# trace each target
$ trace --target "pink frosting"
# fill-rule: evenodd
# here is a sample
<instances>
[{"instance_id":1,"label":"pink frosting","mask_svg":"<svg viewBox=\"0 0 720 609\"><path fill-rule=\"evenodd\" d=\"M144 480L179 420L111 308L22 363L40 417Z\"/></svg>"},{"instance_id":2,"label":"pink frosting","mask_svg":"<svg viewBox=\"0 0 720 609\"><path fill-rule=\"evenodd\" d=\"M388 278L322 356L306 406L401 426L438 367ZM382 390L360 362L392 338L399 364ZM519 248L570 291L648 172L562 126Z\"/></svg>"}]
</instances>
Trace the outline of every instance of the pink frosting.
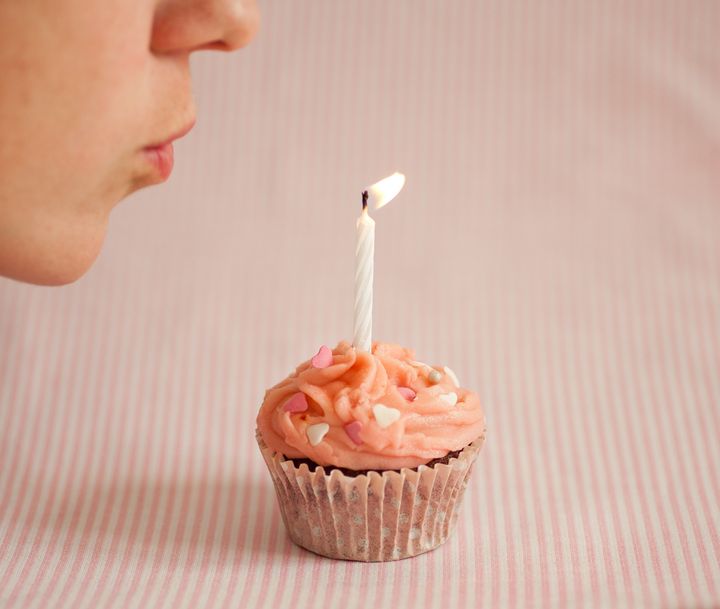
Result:
<instances>
[{"instance_id":1,"label":"pink frosting","mask_svg":"<svg viewBox=\"0 0 720 609\"><path fill-rule=\"evenodd\" d=\"M413 351L391 344L375 343L371 353L356 351L348 342L342 342L332 351L332 362L325 368L313 367L310 360L300 365L293 374L267 391L257 418L257 426L265 442L270 448L291 458L308 458L319 464L358 470L367 469L379 470L415 467L469 445L484 433L485 420L478 396L469 390L457 387L443 368L434 368L415 361ZM321 423L329 424L329 430L315 446L310 444L307 428ZM305 395L309 407L303 411L283 407L300 392ZM435 369L441 373L440 382L432 383L427 376ZM411 400L412 393L398 388L409 388L417 395Z\"/></svg>"}]
</instances>

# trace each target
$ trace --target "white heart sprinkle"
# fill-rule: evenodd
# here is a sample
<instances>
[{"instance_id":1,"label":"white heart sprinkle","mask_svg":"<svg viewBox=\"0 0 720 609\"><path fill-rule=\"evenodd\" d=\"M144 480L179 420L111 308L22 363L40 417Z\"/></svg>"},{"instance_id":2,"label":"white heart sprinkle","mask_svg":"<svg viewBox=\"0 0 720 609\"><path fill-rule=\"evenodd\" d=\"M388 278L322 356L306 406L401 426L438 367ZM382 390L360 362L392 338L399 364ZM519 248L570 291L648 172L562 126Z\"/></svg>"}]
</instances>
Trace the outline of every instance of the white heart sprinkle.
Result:
<instances>
[{"instance_id":1,"label":"white heart sprinkle","mask_svg":"<svg viewBox=\"0 0 720 609\"><path fill-rule=\"evenodd\" d=\"M446 366L444 366L444 371L446 375L450 377L456 387L459 387L460 385L457 375L455 374L453 370Z\"/></svg>"},{"instance_id":2,"label":"white heart sprinkle","mask_svg":"<svg viewBox=\"0 0 720 609\"><path fill-rule=\"evenodd\" d=\"M379 403L373 406L373 412L378 425L382 428L386 428L396 421L400 418L401 412L397 409L385 406L385 405Z\"/></svg>"},{"instance_id":3,"label":"white heart sprinkle","mask_svg":"<svg viewBox=\"0 0 720 609\"><path fill-rule=\"evenodd\" d=\"M329 430L329 424L325 423L319 423L308 426L306 430L306 434L311 445L311 446L315 446L320 443L325 436Z\"/></svg>"},{"instance_id":4,"label":"white heart sprinkle","mask_svg":"<svg viewBox=\"0 0 720 609\"><path fill-rule=\"evenodd\" d=\"M439 383L442 378L442 376L440 372L436 370L433 369L430 373L429 371L428 379L431 383L435 384Z\"/></svg>"},{"instance_id":5,"label":"white heart sprinkle","mask_svg":"<svg viewBox=\"0 0 720 609\"><path fill-rule=\"evenodd\" d=\"M449 392L451 393L443 394L438 396L440 400L444 402L450 406L454 406L457 404L458 398L457 394L454 392Z\"/></svg>"}]
</instances>

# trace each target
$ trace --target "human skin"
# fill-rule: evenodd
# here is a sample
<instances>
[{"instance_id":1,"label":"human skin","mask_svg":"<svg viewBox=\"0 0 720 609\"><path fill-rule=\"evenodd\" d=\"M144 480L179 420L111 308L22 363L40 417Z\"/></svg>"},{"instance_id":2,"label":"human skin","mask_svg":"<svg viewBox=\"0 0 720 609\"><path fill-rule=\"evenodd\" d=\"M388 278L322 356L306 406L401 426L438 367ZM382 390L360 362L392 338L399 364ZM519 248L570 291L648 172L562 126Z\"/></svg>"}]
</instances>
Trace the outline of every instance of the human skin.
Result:
<instances>
[{"instance_id":1,"label":"human skin","mask_svg":"<svg viewBox=\"0 0 720 609\"><path fill-rule=\"evenodd\" d=\"M260 17L254 0L0 0L0 275L36 284L59 285L75 281L90 267L100 251L113 206L132 192L167 179L169 146L163 148L164 163L158 161L158 147L188 131L195 121L189 66L189 55L200 50L232 51L247 45L257 32Z\"/></svg>"}]
</instances>

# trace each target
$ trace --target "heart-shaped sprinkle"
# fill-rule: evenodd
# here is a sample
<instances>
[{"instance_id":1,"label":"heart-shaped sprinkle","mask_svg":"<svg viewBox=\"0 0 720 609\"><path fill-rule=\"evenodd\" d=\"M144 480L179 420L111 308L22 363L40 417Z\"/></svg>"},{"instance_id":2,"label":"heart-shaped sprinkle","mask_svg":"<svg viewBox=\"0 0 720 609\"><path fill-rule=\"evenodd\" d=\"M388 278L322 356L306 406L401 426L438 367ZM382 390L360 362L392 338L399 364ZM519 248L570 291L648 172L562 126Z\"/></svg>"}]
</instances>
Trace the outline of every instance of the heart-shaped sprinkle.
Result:
<instances>
[{"instance_id":1,"label":"heart-shaped sprinkle","mask_svg":"<svg viewBox=\"0 0 720 609\"><path fill-rule=\"evenodd\" d=\"M450 406L454 406L457 404L458 398L457 394L454 392L448 392L450 393L439 395L438 398Z\"/></svg>"},{"instance_id":2,"label":"heart-shaped sprinkle","mask_svg":"<svg viewBox=\"0 0 720 609\"><path fill-rule=\"evenodd\" d=\"M416 396L416 392L412 389L408 387L404 387L400 386L397 389L401 396L407 400L410 401L414 400Z\"/></svg>"},{"instance_id":3,"label":"heart-shaped sprinkle","mask_svg":"<svg viewBox=\"0 0 720 609\"><path fill-rule=\"evenodd\" d=\"M439 383L442 378L442 374L437 370L433 370L429 373L428 378L431 383L435 384Z\"/></svg>"},{"instance_id":4,"label":"heart-shaped sprinkle","mask_svg":"<svg viewBox=\"0 0 720 609\"><path fill-rule=\"evenodd\" d=\"M307 411L308 407L308 404L306 396L304 392L298 392L291 397L284 405L283 410L286 412L294 413Z\"/></svg>"},{"instance_id":5,"label":"heart-shaped sprinkle","mask_svg":"<svg viewBox=\"0 0 720 609\"><path fill-rule=\"evenodd\" d=\"M354 421L343 426L346 433L354 443L359 445L363 443L363 441L360 437L360 432L362 429L362 423L359 421Z\"/></svg>"},{"instance_id":6,"label":"heart-shaped sprinkle","mask_svg":"<svg viewBox=\"0 0 720 609\"><path fill-rule=\"evenodd\" d=\"M460 385L457 375L455 374L453 370L446 366L444 366L444 371L447 376L449 376L452 381L456 387L459 387Z\"/></svg>"},{"instance_id":7,"label":"heart-shaped sprinkle","mask_svg":"<svg viewBox=\"0 0 720 609\"><path fill-rule=\"evenodd\" d=\"M306 434L311 446L315 446L319 444L323 439L330 429L329 424L325 423L319 423L308 426L306 430Z\"/></svg>"},{"instance_id":8,"label":"heart-shaped sprinkle","mask_svg":"<svg viewBox=\"0 0 720 609\"><path fill-rule=\"evenodd\" d=\"M332 352L327 346L323 345L319 348L318 353L311 359L311 363L314 368L322 369L327 367L331 365L333 361L333 357Z\"/></svg>"},{"instance_id":9,"label":"heart-shaped sprinkle","mask_svg":"<svg viewBox=\"0 0 720 609\"><path fill-rule=\"evenodd\" d=\"M400 418L401 412L397 409L385 406L385 405L379 403L373 406L373 412L378 425L382 428L386 428L392 424Z\"/></svg>"}]
</instances>

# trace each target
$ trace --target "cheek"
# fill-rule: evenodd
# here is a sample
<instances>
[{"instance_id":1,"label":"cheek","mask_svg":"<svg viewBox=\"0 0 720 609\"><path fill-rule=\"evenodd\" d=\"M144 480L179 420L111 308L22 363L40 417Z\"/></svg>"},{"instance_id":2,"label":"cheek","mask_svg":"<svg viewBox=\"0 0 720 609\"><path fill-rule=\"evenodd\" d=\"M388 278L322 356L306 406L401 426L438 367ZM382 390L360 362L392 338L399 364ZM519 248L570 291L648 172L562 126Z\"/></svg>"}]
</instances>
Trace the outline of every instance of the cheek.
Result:
<instances>
[{"instance_id":1,"label":"cheek","mask_svg":"<svg viewBox=\"0 0 720 609\"><path fill-rule=\"evenodd\" d=\"M72 128L66 131L65 142L76 151L73 160L86 175L96 177L97 183L88 185L100 190L122 190L133 177L123 165L142 142L145 117L152 108L151 74L153 59L149 51L147 34L150 28L152 16L141 9L130 13L124 4L116 9L122 16L122 24L113 23L111 28L101 23L93 25L80 48L76 48L76 64L66 69L66 79L73 79L75 91L70 93L64 100L65 109L71 120ZM80 96L76 95L81 88L85 92ZM108 176L116 177L107 181ZM124 196L125 192L115 193Z\"/></svg>"},{"instance_id":2,"label":"cheek","mask_svg":"<svg viewBox=\"0 0 720 609\"><path fill-rule=\"evenodd\" d=\"M23 179L36 200L59 193L68 201L75 201L79 211L91 212L93 195L97 200L95 212L109 209L107 198L124 196L123 185L117 172L139 134L144 110L149 106L147 76L152 57L148 49L148 35L152 21L151 8L145 0L107 0L103 2L83 2L68 0L57 3L43 3L43 20L31 14L20 15L25 23L45 23L44 27L15 24L20 31L13 41L14 55L0 58L0 67L14 86L0 94L0 127L6 137L0 153L5 161L14 165L15 173ZM126 171L125 182L132 178Z\"/></svg>"}]
</instances>

